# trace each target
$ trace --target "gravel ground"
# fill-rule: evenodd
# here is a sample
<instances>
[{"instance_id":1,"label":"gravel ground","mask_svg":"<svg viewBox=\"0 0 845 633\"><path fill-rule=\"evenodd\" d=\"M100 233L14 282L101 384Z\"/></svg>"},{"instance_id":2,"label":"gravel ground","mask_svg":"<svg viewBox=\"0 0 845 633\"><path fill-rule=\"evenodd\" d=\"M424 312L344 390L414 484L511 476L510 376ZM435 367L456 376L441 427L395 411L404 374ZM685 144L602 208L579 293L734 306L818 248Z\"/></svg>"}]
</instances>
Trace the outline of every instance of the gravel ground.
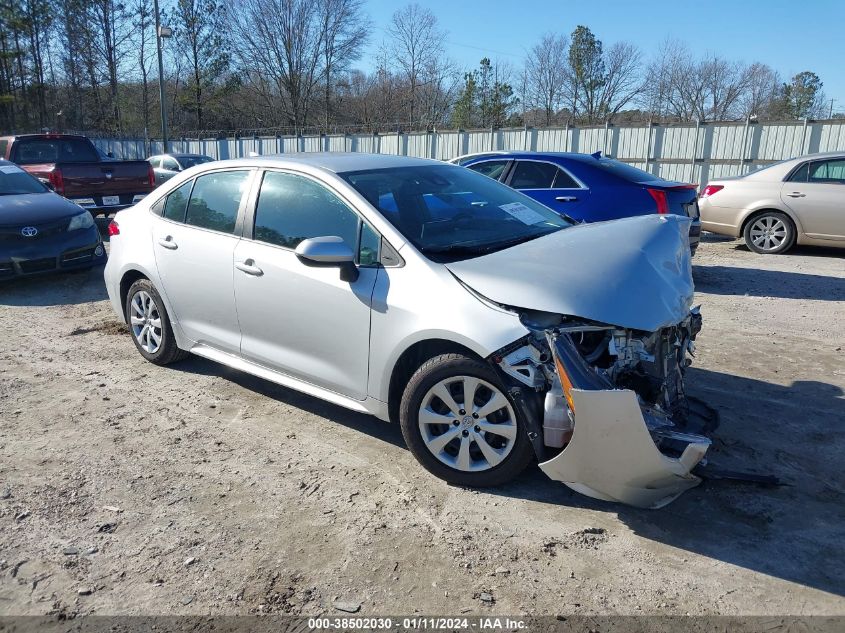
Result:
<instances>
[{"instance_id":1,"label":"gravel ground","mask_svg":"<svg viewBox=\"0 0 845 633\"><path fill-rule=\"evenodd\" d=\"M478 492L451 487L422 471L404 446L399 429L195 357L165 369L144 362L106 302L101 270L11 283L0 288L0 614L159 614L336 613L360 607L361 614L845 614L845 390L845 251L799 249L786 256L757 256L735 242L709 237L695 258L695 277L705 322L687 388L719 409L722 421L711 456L722 466L778 475L787 485L775 488L715 481L689 491L664 510L646 511L587 499L544 477L536 467L502 489Z\"/></svg>"}]
</instances>

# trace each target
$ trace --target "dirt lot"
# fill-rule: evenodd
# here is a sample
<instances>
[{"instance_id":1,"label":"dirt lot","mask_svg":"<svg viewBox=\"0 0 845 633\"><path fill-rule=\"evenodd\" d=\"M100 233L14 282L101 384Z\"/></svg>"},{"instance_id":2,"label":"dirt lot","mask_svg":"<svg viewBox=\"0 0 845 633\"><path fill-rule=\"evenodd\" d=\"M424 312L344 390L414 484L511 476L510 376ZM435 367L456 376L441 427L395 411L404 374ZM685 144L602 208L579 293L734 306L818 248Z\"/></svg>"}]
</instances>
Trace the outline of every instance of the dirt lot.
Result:
<instances>
[{"instance_id":1,"label":"dirt lot","mask_svg":"<svg viewBox=\"0 0 845 633\"><path fill-rule=\"evenodd\" d=\"M0 295L0 614L157 614L336 613L337 600L365 614L545 614L845 614L845 252L800 249L787 256L756 256L734 242L709 238L695 259L695 275L705 321L689 392L714 404L723 418L711 457L721 465L775 474L788 484L776 489L714 481L693 490L662 511L642 511L581 497L532 469L510 486L480 493L448 486L424 472L404 447L399 429L197 358L163 369L144 362L106 304L101 270L2 286Z\"/></svg>"}]
</instances>

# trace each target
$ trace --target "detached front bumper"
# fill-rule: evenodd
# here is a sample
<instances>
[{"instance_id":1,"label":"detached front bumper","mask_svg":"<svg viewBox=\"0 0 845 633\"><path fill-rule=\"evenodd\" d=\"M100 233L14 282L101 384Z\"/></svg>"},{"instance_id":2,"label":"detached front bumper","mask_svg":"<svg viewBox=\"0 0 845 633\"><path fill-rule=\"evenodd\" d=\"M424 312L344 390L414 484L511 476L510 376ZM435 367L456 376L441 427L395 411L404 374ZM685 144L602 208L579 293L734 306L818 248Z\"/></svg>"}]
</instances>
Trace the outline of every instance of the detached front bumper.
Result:
<instances>
[{"instance_id":1,"label":"detached front bumper","mask_svg":"<svg viewBox=\"0 0 845 633\"><path fill-rule=\"evenodd\" d=\"M540 468L551 478L564 483L575 491L599 499L621 502L641 508L659 508L669 503L686 490L699 484L701 480L690 472L701 461L710 445L709 438L673 430L670 420L642 407L634 391L622 389L615 389L599 376L584 362L567 337L549 337L556 368L573 421L572 437L565 448L555 457L540 464ZM666 455L658 447L654 438L667 440L673 447L684 446L677 457ZM650 430L647 418L652 422Z\"/></svg>"},{"instance_id":2,"label":"detached front bumper","mask_svg":"<svg viewBox=\"0 0 845 633\"><path fill-rule=\"evenodd\" d=\"M572 437L566 448L554 458L540 464L540 468L551 478L564 483L574 490L591 497L611 501L617 501L641 508L659 508L669 503L686 490L699 484L701 480L690 472L701 460L709 447L710 441L702 437L689 442L679 458L668 457L659 451L647 427L635 393L629 390L596 391L573 389L571 393L575 411L575 422Z\"/></svg>"}]
</instances>

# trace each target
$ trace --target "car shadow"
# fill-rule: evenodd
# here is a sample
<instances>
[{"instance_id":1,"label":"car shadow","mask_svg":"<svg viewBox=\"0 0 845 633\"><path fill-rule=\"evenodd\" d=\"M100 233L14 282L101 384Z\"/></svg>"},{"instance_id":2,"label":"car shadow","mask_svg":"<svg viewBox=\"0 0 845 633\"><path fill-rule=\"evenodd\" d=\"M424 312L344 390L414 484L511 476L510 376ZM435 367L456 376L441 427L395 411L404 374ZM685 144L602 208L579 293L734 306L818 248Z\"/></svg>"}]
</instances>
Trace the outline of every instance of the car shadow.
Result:
<instances>
[{"instance_id":1,"label":"car shadow","mask_svg":"<svg viewBox=\"0 0 845 633\"><path fill-rule=\"evenodd\" d=\"M845 539L845 487L840 473L845 472L845 454L832 439L845 431L845 399L841 388L820 381L800 381L787 386L701 369L690 369L689 393L719 410L722 422L708 456L712 464L725 469L776 475L784 485L771 487L728 480L710 480L689 491L662 510L645 510L592 499L574 492L561 483L549 480L535 464L511 483L486 491L493 495L559 506L562 513L571 507L611 513L641 537L744 568L839 595L845 595L845 580L840 571L845 565L845 552L840 545ZM325 418L397 447L406 447L398 425L387 423L198 357L171 366L181 371L225 378L244 388Z\"/></svg>"},{"instance_id":2,"label":"car shadow","mask_svg":"<svg viewBox=\"0 0 845 633\"><path fill-rule=\"evenodd\" d=\"M784 254L780 255L764 255L760 254L761 257L781 257L800 256L805 257L836 258L841 259L845 258L845 249L841 248L834 248L822 246L795 245ZM753 253L744 242L740 242L734 246L734 250Z\"/></svg>"},{"instance_id":3,"label":"car shadow","mask_svg":"<svg viewBox=\"0 0 845 633\"><path fill-rule=\"evenodd\" d=\"M794 272L778 271L753 268L746 268L717 265L706 265L694 264L693 271L696 291L719 295L753 296L819 300L826 301L845 301L845 278Z\"/></svg>"},{"instance_id":4,"label":"car shadow","mask_svg":"<svg viewBox=\"0 0 845 633\"><path fill-rule=\"evenodd\" d=\"M74 271L19 278L0 283L0 305L15 306L43 306L74 305L99 301L108 298L103 277L103 264L98 264L91 268Z\"/></svg>"},{"instance_id":5,"label":"car shadow","mask_svg":"<svg viewBox=\"0 0 845 633\"><path fill-rule=\"evenodd\" d=\"M377 439L402 448L406 447L398 425L384 422L371 415L356 412L270 381L197 356L191 356L183 361L169 366L169 368L194 374L219 377L238 385L243 388L271 399L279 401L307 412L330 420Z\"/></svg>"}]
</instances>

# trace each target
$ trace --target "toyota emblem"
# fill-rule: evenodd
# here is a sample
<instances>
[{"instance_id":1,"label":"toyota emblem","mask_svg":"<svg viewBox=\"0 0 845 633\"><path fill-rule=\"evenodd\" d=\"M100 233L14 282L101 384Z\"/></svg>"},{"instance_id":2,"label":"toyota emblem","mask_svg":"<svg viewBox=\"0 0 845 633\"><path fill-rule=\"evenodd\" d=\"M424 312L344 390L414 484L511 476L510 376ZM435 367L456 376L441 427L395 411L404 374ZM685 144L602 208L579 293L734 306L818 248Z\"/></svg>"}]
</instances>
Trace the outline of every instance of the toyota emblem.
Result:
<instances>
[{"instance_id":1,"label":"toyota emblem","mask_svg":"<svg viewBox=\"0 0 845 633\"><path fill-rule=\"evenodd\" d=\"M38 231L36 227L30 226L21 228L21 235L25 237L33 237L37 235Z\"/></svg>"}]
</instances>

